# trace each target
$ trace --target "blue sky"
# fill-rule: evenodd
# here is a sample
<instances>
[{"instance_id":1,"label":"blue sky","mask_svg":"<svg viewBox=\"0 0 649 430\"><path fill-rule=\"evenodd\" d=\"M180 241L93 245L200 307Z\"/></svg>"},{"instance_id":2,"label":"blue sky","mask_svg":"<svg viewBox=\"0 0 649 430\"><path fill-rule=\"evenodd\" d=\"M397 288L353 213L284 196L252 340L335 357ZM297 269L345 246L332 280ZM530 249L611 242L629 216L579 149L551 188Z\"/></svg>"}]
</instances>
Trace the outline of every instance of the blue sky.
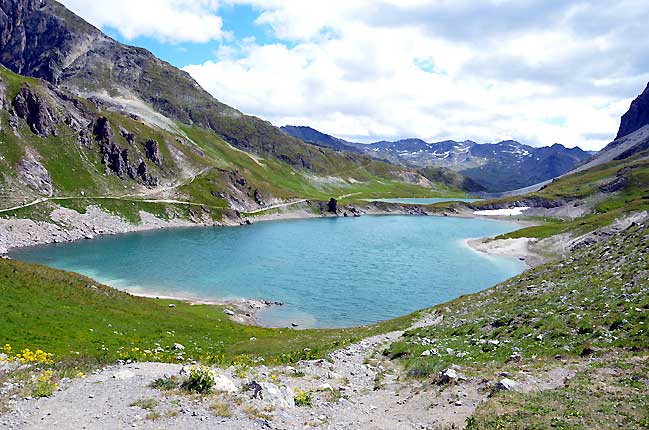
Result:
<instances>
[{"instance_id":1,"label":"blue sky","mask_svg":"<svg viewBox=\"0 0 649 430\"><path fill-rule=\"evenodd\" d=\"M144 35L129 39L120 33L119 29L111 26L107 26L102 29L111 37L123 43L146 48L160 58L180 68L194 64L199 64L205 61L216 58L219 47L228 45L227 40L213 40L203 43L198 43L190 41L170 41ZM219 15L223 22L223 31L231 34L231 40L242 40L252 38L258 43L266 44L275 42L271 26L254 23L261 12L252 5L243 5L225 5L219 9Z\"/></svg>"},{"instance_id":2,"label":"blue sky","mask_svg":"<svg viewBox=\"0 0 649 430\"><path fill-rule=\"evenodd\" d=\"M67 7L121 42L142 47L186 71L219 100L277 124L307 125L343 138L360 141L416 137L431 141L450 139L489 142L510 139L537 146L559 143L591 150L600 149L615 136L620 117L649 81L649 44L646 37L649 8L646 0L547 1L543 0L456 0L452 2L433 0L179 0L61 0Z\"/></svg>"}]
</instances>

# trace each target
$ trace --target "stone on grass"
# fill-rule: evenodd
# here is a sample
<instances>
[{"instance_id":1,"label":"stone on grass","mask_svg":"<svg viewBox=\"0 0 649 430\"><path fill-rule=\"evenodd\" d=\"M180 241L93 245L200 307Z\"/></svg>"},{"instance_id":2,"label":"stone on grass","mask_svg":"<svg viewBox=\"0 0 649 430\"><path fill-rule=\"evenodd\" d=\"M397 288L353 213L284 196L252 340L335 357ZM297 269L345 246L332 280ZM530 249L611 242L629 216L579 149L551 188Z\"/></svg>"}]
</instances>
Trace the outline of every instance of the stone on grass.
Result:
<instances>
[{"instance_id":1,"label":"stone on grass","mask_svg":"<svg viewBox=\"0 0 649 430\"><path fill-rule=\"evenodd\" d=\"M515 389L519 385L518 382L508 378L503 378L495 384L495 388L498 390L503 391L510 391Z\"/></svg>"}]
</instances>

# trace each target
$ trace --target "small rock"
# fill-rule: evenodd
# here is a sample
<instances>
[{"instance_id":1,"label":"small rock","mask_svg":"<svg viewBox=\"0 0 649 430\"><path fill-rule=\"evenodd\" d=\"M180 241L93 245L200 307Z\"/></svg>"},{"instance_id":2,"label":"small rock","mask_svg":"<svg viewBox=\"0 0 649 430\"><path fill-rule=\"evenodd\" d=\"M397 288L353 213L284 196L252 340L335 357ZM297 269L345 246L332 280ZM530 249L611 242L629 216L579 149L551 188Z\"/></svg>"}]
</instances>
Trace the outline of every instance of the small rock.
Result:
<instances>
[{"instance_id":1,"label":"small rock","mask_svg":"<svg viewBox=\"0 0 649 430\"><path fill-rule=\"evenodd\" d=\"M494 385L497 390L508 391L514 390L519 384L515 381L511 379L507 378L503 378Z\"/></svg>"},{"instance_id":2,"label":"small rock","mask_svg":"<svg viewBox=\"0 0 649 430\"><path fill-rule=\"evenodd\" d=\"M175 350L183 351L185 349L184 345L183 345L179 343L174 343L173 348Z\"/></svg>"},{"instance_id":3,"label":"small rock","mask_svg":"<svg viewBox=\"0 0 649 430\"><path fill-rule=\"evenodd\" d=\"M456 383L459 379L459 375L457 373L454 369L449 368L441 372L440 373L440 382L444 384L452 384Z\"/></svg>"},{"instance_id":4,"label":"small rock","mask_svg":"<svg viewBox=\"0 0 649 430\"><path fill-rule=\"evenodd\" d=\"M235 314L234 312L228 309L224 309L223 313L229 316L234 316Z\"/></svg>"}]
</instances>

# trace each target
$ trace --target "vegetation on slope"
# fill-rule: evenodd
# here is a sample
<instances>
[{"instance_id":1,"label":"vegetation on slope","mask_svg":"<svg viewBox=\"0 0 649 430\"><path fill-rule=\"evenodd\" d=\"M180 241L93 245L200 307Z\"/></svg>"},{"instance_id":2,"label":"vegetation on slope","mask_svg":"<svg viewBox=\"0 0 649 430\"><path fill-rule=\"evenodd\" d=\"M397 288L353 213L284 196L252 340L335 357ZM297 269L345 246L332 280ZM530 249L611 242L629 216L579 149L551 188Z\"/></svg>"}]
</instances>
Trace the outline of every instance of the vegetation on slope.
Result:
<instances>
[{"instance_id":1,"label":"vegetation on slope","mask_svg":"<svg viewBox=\"0 0 649 430\"><path fill-rule=\"evenodd\" d=\"M629 159L612 161L578 173L569 175L556 180L537 192L522 196L485 202L480 204L506 203L519 200L542 199L555 202L559 201L571 203L576 201L583 205L592 205L592 212L574 219L544 219L543 225L523 229L501 236L501 238L512 238L525 237L546 238L560 233L571 232L577 234L584 234L611 223L625 215L649 209L649 151L643 151Z\"/></svg>"},{"instance_id":2,"label":"vegetation on slope","mask_svg":"<svg viewBox=\"0 0 649 430\"><path fill-rule=\"evenodd\" d=\"M565 260L540 266L484 292L462 297L433 309L442 318L438 325L409 331L385 353L401 361L413 376L424 377L458 364L468 376L492 378L500 373L557 367L577 368L577 378L554 390L532 394L498 393L482 405L468 427L472 429L528 428L609 428L609 422L599 420L617 419L623 428L646 428L649 424L649 380L646 373L649 349L649 225L634 225L609 241L577 251ZM609 374L602 374L599 368L614 368Z\"/></svg>"},{"instance_id":3,"label":"vegetation on slope","mask_svg":"<svg viewBox=\"0 0 649 430\"><path fill-rule=\"evenodd\" d=\"M161 300L137 297L99 284L83 276L20 262L0 259L0 344L11 344L16 351L27 347L34 351L39 348L53 354L56 361L78 357L105 363L112 363L119 359L177 362L179 354L185 361L198 360L227 366L244 355L254 359L261 357L267 361L292 362L309 357L319 357L324 353L364 337L405 327L414 316L408 316L372 326L349 329L321 330L270 329L233 323L224 313L222 306L194 305L172 300ZM176 343L184 346L183 350L173 349Z\"/></svg>"},{"instance_id":4,"label":"vegetation on slope","mask_svg":"<svg viewBox=\"0 0 649 430\"><path fill-rule=\"evenodd\" d=\"M87 205L96 204L131 221L139 219L139 209L152 209L155 214L166 213L186 217L189 207L182 208L167 202L138 202L137 199L172 199L189 202L210 209L208 216L218 220L232 201L244 206L259 205L273 199L307 199L328 201L332 197L355 195L366 198L390 196L409 197L429 197L445 195L464 196L467 188L459 175L435 175L429 183L417 172L354 154L341 153L314 147L310 149L320 155L306 161L310 166L297 166L277 157L260 157L233 147L213 130L179 123L175 132L148 125L141 119L113 111L111 107L54 91L35 79L21 76L0 67L0 89L4 88L5 98L0 114L0 192L3 208L10 207L48 195L28 185L21 177L19 165L32 155L48 172L54 202L83 211ZM128 151L129 160L147 160L145 145L151 139L156 141L163 161L160 165L147 161L149 172L160 179L160 187L146 188L140 180L121 179L113 172L106 173L107 169L94 136L82 145L79 135L92 129L91 125L101 117L107 118L113 133L112 139L121 150ZM59 117L55 135L40 136L32 131L26 122L12 117L10 105L13 98L25 85L40 96ZM70 120L61 120L68 115L75 117L80 126L72 126ZM52 205L42 204L35 212L51 211ZM16 216L33 212L20 210L2 216ZM75 100L74 107L68 108L69 100ZM132 140L126 138L130 132Z\"/></svg>"}]
</instances>

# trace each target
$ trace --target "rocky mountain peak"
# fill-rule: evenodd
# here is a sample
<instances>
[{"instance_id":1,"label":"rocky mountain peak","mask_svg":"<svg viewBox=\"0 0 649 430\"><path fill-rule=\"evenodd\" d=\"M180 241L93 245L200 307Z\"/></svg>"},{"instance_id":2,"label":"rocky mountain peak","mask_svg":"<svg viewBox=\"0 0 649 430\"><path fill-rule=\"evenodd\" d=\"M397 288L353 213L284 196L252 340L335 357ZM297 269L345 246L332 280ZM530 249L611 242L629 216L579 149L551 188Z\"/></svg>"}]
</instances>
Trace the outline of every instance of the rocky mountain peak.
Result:
<instances>
[{"instance_id":1,"label":"rocky mountain peak","mask_svg":"<svg viewBox=\"0 0 649 430\"><path fill-rule=\"evenodd\" d=\"M0 60L3 65L17 73L39 77L51 82L57 82L63 72L84 50L84 46L89 46L94 41L105 38L101 32L72 13L55 1L47 0L0 0L0 43L1 49Z\"/></svg>"},{"instance_id":2,"label":"rocky mountain peak","mask_svg":"<svg viewBox=\"0 0 649 430\"><path fill-rule=\"evenodd\" d=\"M623 137L641 128L649 123L649 83L642 94L639 95L631 104L630 108L622 117L620 127L616 139Z\"/></svg>"}]
</instances>

